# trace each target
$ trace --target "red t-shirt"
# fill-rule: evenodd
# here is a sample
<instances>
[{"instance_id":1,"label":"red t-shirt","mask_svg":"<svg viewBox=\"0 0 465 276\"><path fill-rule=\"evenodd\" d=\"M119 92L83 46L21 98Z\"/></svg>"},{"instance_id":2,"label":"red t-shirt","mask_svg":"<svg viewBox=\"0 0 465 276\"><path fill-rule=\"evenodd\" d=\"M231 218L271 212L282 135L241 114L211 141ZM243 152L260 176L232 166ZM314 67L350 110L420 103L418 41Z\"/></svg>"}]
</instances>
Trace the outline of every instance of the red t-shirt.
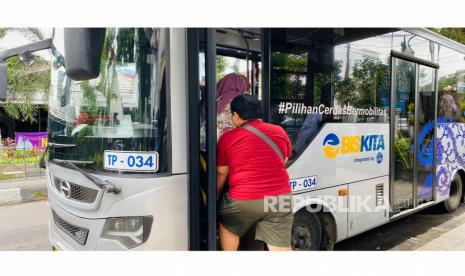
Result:
<instances>
[{"instance_id":1,"label":"red t-shirt","mask_svg":"<svg viewBox=\"0 0 465 276\"><path fill-rule=\"evenodd\" d=\"M275 196L292 192L288 181L289 177L283 161L272 147L255 134L248 130L243 128L237 128L223 134L218 141L217 160L217 166L229 166L229 197L236 200L248 200L261 199L267 196ZM261 131L273 141L280 149L284 157L289 157L291 154L291 143L285 131L279 126L263 122L260 120L255 120L247 123Z\"/></svg>"}]
</instances>

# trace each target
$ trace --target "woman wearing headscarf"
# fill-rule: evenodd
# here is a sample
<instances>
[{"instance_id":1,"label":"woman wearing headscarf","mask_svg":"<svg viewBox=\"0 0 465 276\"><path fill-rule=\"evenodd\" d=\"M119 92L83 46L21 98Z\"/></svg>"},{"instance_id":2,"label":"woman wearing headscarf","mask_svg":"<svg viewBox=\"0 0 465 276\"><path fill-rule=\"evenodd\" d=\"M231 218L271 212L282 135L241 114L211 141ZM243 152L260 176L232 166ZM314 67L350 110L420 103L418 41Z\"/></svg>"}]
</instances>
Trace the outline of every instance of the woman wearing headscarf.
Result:
<instances>
[{"instance_id":1,"label":"woman wearing headscarf","mask_svg":"<svg viewBox=\"0 0 465 276\"><path fill-rule=\"evenodd\" d=\"M226 74L221 80L219 80L216 85L216 92L217 114L217 141L221 135L227 131L233 129L234 127L231 122L231 115L230 104L233 99L237 96L244 93L250 89L250 85L248 80L245 76L234 73ZM206 138L205 135L205 122L202 122L201 127L201 148L205 149Z\"/></svg>"}]
</instances>

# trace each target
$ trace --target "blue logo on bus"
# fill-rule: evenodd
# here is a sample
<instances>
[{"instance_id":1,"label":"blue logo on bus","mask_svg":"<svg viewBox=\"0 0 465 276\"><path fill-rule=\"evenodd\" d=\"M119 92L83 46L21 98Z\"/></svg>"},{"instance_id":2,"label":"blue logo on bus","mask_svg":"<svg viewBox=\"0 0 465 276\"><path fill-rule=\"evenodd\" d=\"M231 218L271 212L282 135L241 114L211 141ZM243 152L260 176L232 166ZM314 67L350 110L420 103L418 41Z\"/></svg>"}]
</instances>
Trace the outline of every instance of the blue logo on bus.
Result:
<instances>
[{"instance_id":1,"label":"blue logo on bus","mask_svg":"<svg viewBox=\"0 0 465 276\"><path fill-rule=\"evenodd\" d=\"M365 152L376 151L385 149L384 140L384 136L375 134L369 135L353 135L349 136L345 135L339 138L336 134L330 132L325 138L323 142L323 151L324 155L328 158L334 158L340 154L347 154ZM382 162L382 155L381 160Z\"/></svg>"},{"instance_id":2,"label":"blue logo on bus","mask_svg":"<svg viewBox=\"0 0 465 276\"><path fill-rule=\"evenodd\" d=\"M379 165L383 160L383 154L380 152L379 152L376 157L376 161Z\"/></svg>"},{"instance_id":3,"label":"blue logo on bus","mask_svg":"<svg viewBox=\"0 0 465 276\"><path fill-rule=\"evenodd\" d=\"M337 135L333 133L329 133L325 138L323 142L323 147L324 145L323 151L327 158L335 158L337 155L339 151L340 146L339 148L340 141Z\"/></svg>"}]
</instances>

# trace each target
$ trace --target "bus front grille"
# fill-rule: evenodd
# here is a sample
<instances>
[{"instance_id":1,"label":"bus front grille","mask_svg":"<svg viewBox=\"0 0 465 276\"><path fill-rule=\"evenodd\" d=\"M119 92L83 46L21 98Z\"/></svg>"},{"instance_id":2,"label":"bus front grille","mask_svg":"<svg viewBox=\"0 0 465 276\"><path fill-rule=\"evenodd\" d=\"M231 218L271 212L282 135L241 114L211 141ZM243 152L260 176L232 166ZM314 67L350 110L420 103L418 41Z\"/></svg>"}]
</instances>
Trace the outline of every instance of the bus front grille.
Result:
<instances>
[{"instance_id":1,"label":"bus front grille","mask_svg":"<svg viewBox=\"0 0 465 276\"><path fill-rule=\"evenodd\" d=\"M77 242L82 245L85 245L88 235L89 231L86 229L76 226L73 225L67 222L61 218L53 211L52 210L54 221L58 228L59 228L66 233L71 237Z\"/></svg>"},{"instance_id":2,"label":"bus front grille","mask_svg":"<svg viewBox=\"0 0 465 276\"><path fill-rule=\"evenodd\" d=\"M63 195L67 198L80 202L87 203L93 203L95 200L97 196L98 192L98 190L85 187L71 182L66 182L69 184L70 190L68 196L66 196L63 192L63 182L66 181L53 175L52 179L55 187L58 192Z\"/></svg>"}]
</instances>

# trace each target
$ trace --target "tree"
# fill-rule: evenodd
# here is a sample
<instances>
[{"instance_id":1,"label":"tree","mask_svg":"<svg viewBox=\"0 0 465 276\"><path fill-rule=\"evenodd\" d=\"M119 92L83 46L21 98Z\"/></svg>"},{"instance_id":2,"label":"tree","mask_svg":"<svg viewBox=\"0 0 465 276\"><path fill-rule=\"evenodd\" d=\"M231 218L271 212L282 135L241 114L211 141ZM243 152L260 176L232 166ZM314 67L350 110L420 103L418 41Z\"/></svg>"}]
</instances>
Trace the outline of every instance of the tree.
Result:
<instances>
[{"instance_id":1,"label":"tree","mask_svg":"<svg viewBox=\"0 0 465 276\"><path fill-rule=\"evenodd\" d=\"M223 56L217 55L216 58L216 79L217 81L222 79L225 75L225 71L227 66L228 65L226 60Z\"/></svg>"},{"instance_id":2,"label":"tree","mask_svg":"<svg viewBox=\"0 0 465 276\"><path fill-rule=\"evenodd\" d=\"M299 98L299 92L304 93L303 89L304 87L299 84L299 76L306 76L307 64L307 54L296 55L278 52L273 52L271 58L272 69L271 84L272 94L277 98Z\"/></svg>"},{"instance_id":3,"label":"tree","mask_svg":"<svg viewBox=\"0 0 465 276\"><path fill-rule=\"evenodd\" d=\"M458 42L462 44L465 44L465 28L430 28L431 31L435 32L444 36L448 38Z\"/></svg>"},{"instance_id":4,"label":"tree","mask_svg":"<svg viewBox=\"0 0 465 276\"><path fill-rule=\"evenodd\" d=\"M50 83L50 62L38 56L35 56L35 63L27 67L22 64L18 57L12 57L7 60L8 70L7 69L9 97L7 101L3 106L5 110L11 118L24 121L35 122L39 111L38 106L32 103L33 99L34 93L40 91L44 91L44 98L46 99L48 94ZM0 38L4 37L9 32L16 32L21 34L30 41L36 41L44 39L44 36L38 28L0 28Z\"/></svg>"},{"instance_id":5,"label":"tree","mask_svg":"<svg viewBox=\"0 0 465 276\"><path fill-rule=\"evenodd\" d=\"M358 92L358 98L354 105L361 108L368 108L373 106L377 106L381 103L379 97L380 95L379 91L384 79L388 76L388 70L387 66L382 63L379 59L375 58L366 57L358 64L354 68L353 73L353 77L354 85Z\"/></svg>"},{"instance_id":6,"label":"tree","mask_svg":"<svg viewBox=\"0 0 465 276\"><path fill-rule=\"evenodd\" d=\"M32 103L34 94L34 92L40 91L44 91L44 98L47 95L50 83L50 63L42 58L37 57L34 65L27 67L23 65L17 56L7 60L8 70L7 69L8 80L9 96L7 101L3 106L10 117L16 120L28 121L32 123L36 121L38 110L38 106Z\"/></svg>"},{"instance_id":7,"label":"tree","mask_svg":"<svg viewBox=\"0 0 465 276\"><path fill-rule=\"evenodd\" d=\"M360 62L355 65L351 76L344 76L344 78L340 77L341 67L341 62L336 62L334 65L334 78L336 93L336 98L340 105L350 105L359 108L367 108L380 106L381 102L381 92L384 81L389 75L388 67L377 58L369 57L365 57Z\"/></svg>"},{"instance_id":8,"label":"tree","mask_svg":"<svg viewBox=\"0 0 465 276\"><path fill-rule=\"evenodd\" d=\"M439 91L443 91L448 89L448 87L450 87L457 90L458 76L465 74L465 70L458 70L458 71L452 74L443 76L439 80Z\"/></svg>"}]
</instances>

